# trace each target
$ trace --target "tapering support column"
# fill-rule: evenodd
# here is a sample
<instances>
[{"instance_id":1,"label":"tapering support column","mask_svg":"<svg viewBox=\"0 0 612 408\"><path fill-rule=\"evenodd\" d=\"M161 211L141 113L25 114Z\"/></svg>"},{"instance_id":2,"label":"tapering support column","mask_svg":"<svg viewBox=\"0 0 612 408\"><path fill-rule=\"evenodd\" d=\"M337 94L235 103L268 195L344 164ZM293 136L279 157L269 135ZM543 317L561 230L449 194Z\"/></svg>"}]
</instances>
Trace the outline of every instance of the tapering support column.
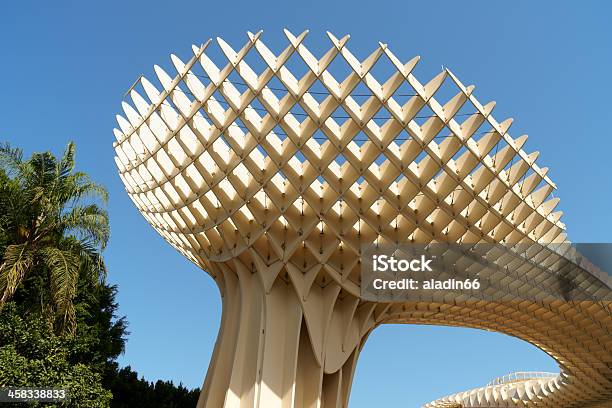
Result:
<instances>
[{"instance_id":1,"label":"tapering support column","mask_svg":"<svg viewBox=\"0 0 612 408\"><path fill-rule=\"evenodd\" d=\"M327 307L312 313L312 308L325 289L317 287L312 289L313 299L301 300L290 282L278 279L267 292L257 272L253 273L237 263L231 266L224 264L216 265L222 280L223 314L218 338L197 408L338 408L347 406L351 383L359 350L354 341L349 349L339 341L327 338L339 336L328 329L333 319L335 326L342 315L350 318L343 309L341 300L334 298ZM325 364L327 358L333 365Z\"/></svg>"}]
</instances>

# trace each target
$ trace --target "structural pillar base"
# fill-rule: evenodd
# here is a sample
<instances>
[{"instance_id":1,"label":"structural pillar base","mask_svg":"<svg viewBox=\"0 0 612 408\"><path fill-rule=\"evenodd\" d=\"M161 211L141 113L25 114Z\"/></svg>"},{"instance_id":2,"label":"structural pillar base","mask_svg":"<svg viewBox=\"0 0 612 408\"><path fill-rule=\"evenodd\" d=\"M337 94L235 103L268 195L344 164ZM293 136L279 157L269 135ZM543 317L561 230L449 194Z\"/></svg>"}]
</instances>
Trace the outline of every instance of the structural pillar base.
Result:
<instances>
[{"instance_id":1,"label":"structural pillar base","mask_svg":"<svg viewBox=\"0 0 612 408\"><path fill-rule=\"evenodd\" d=\"M218 265L219 275L222 279L223 311L220 330L208 372L198 404L198 408L332 408L347 407L350 388L359 350L359 342L351 341L347 351L346 344L329 338L338 336L328 329L334 319L335 326L346 308L337 296L339 289L314 287L306 300L300 298L292 284L283 280L276 280L267 291L258 272L253 273L240 266L234 270L226 265ZM325 298L331 298L330 292L336 292L332 302L325 302ZM333 364L325 364L327 358ZM316 304L324 307L312 308Z\"/></svg>"}]
</instances>

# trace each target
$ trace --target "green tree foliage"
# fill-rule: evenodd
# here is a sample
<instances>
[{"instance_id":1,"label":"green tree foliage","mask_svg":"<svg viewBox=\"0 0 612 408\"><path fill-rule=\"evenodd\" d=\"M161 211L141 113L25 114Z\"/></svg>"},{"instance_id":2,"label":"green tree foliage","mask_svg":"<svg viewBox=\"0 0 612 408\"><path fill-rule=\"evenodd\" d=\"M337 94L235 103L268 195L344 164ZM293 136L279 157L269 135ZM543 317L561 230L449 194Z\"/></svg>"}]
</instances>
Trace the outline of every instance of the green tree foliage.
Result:
<instances>
[{"instance_id":1,"label":"green tree foliage","mask_svg":"<svg viewBox=\"0 0 612 408\"><path fill-rule=\"evenodd\" d=\"M91 281L99 280L105 272L100 252L106 245L109 235L109 222L106 210L90 199L106 202L107 194L105 189L92 181L85 173L74 171L75 145L70 143L62 157L58 159L49 152L35 153L25 161L21 150L5 145L0 146L0 252L2 260L0 264L0 307L10 300L25 281L32 279L36 281L30 288L37 291L37 299L30 295L30 300L36 300L41 307L47 306L50 313L54 315L59 329L73 332L76 328L76 314L73 302L80 276L84 275ZM44 299L45 293L51 299Z\"/></svg>"},{"instance_id":2,"label":"green tree foliage","mask_svg":"<svg viewBox=\"0 0 612 408\"><path fill-rule=\"evenodd\" d=\"M177 386L171 382L158 380L156 383L149 382L141 378L128 366L118 371L116 376L111 381L110 385L113 395L113 400L111 406L114 408L195 408L199 397L199 389L189 390L180 384Z\"/></svg>"},{"instance_id":3,"label":"green tree foliage","mask_svg":"<svg viewBox=\"0 0 612 408\"><path fill-rule=\"evenodd\" d=\"M61 159L57 159L49 152L33 154L30 159L24 161L21 150L0 144L0 386L47 386L66 387L70 390L71 402L46 406L74 407L149 408L193 408L200 394L198 389L190 391L181 385L159 381L151 383L142 378L129 367L119 369L117 359L124 349L127 334L125 318L117 316L116 288L105 283L105 269L101 254L109 237L108 215L98 204L107 202L107 194L104 188L91 181L87 175L74 170L75 145L70 143Z\"/></svg>"},{"instance_id":4,"label":"green tree foliage","mask_svg":"<svg viewBox=\"0 0 612 408\"><path fill-rule=\"evenodd\" d=\"M106 386L116 374L118 367L116 360L124 350L127 333L127 323L124 317L118 318L117 313L118 306L115 301L116 287L105 284L98 284L80 283L75 302L75 307L77 311L77 329L73 348L72 363L86 363L102 374L103 382Z\"/></svg>"},{"instance_id":5,"label":"green tree foliage","mask_svg":"<svg viewBox=\"0 0 612 408\"><path fill-rule=\"evenodd\" d=\"M68 389L70 396L69 402L50 406L103 408L110 406L111 392L103 388L101 374L94 369L97 367L81 363L74 363L77 338L66 334L56 335L49 321L43 317L33 315L23 318L14 302L8 302L0 313L0 386L46 387L51 386Z\"/></svg>"}]
</instances>

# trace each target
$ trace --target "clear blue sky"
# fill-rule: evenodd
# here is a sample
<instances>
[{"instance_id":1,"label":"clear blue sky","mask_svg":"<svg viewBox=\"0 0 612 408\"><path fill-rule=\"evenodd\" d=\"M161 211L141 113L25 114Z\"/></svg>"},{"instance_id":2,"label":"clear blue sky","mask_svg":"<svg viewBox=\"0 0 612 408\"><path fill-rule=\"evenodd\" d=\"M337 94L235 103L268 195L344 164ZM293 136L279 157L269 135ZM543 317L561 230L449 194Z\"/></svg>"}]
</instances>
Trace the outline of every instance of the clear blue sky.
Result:
<instances>
[{"instance_id":1,"label":"clear blue sky","mask_svg":"<svg viewBox=\"0 0 612 408\"><path fill-rule=\"evenodd\" d=\"M174 52L188 60L191 45L219 35L237 48L245 42L245 31L264 29L264 40L277 50L284 45L283 26L297 32L309 27L308 46L320 52L330 47L324 30L331 30L337 35L352 34L348 47L362 59L382 41L388 43L394 53L406 61L416 54L422 58L415 74L424 81L438 73L442 65L449 67L466 83L476 84L476 96L482 101L497 100L496 118L515 117L511 135L530 134L527 151L541 151L540 164L550 167L571 239L577 242L612 242L611 198L612 39L611 2L515 1L509 2L307 1L297 2L235 1L155 1L53 2L5 1L0 6L0 139L24 147L27 152L46 150L61 151L69 140L77 141L79 167L109 188L112 237L106 256L110 269L110 281L119 285L120 312L129 318L131 335L121 363L130 365L148 379L170 379L194 387L202 384L218 329L221 301L212 279L180 256L153 231L128 200L113 163L112 132L123 94L140 74L151 75L153 63L170 68L169 53ZM354 384L351 407L413 407L443 395L479 386L499 375L518 370L557 370L553 361L534 347L503 335L462 329L410 326L391 326L378 329L371 337L362 354Z\"/></svg>"}]
</instances>

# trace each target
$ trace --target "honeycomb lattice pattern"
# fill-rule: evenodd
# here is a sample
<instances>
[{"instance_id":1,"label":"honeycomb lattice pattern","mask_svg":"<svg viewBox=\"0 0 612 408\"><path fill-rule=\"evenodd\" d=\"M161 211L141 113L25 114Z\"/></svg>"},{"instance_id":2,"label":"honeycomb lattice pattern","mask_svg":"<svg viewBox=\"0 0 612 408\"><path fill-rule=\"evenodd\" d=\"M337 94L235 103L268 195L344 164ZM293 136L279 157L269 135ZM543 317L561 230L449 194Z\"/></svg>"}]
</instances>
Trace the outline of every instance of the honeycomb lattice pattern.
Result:
<instances>
[{"instance_id":1,"label":"honeycomb lattice pattern","mask_svg":"<svg viewBox=\"0 0 612 408\"><path fill-rule=\"evenodd\" d=\"M286 31L290 44L276 57L256 35L237 52L221 39L217 40L228 62L220 69L204 52L211 42L194 49L194 57L186 64L172 55L177 74L172 77L155 67L162 91L144 78L141 82L148 100L132 89L131 96L135 108L124 102L125 118L117 117L121 130L116 130L117 165L128 192L142 214L168 241L191 260L202 265L208 260L224 260L252 247L264 260L288 260L317 259L322 248L329 259L355 258L361 243L414 241L521 242L526 240L565 241L559 212L553 212L559 200L549 197L555 185L546 176L547 169L534 164L538 154L522 151L527 136L514 139L507 133L512 120L497 122L491 115L495 103L481 105L472 94L474 86L465 86L447 69L423 85L411 74L418 57L403 65L383 43L361 63L345 46L349 36L339 39L330 34L332 48L319 60L302 44L306 34L295 37ZM382 84L370 73L383 57L395 71ZM448 80L458 93L446 101L437 101L436 93ZM245 61L248 54L259 56L267 67L258 76ZM327 69L336 60L351 70L340 82ZM298 78L284 65L299 58L308 71ZM238 73L243 88L227 79ZM311 90L315 85L322 85L325 95ZM282 87L270 89L273 77ZM303 262L294 261L297 269L304 269ZM198 61L203 74L195 72Z\"/></svg>"},{"instance_id":2,"label":"honeycomb lattice pattern","mask_svg":"<svg viewBox=\"0 0 612 408\"><path fill-rule=\"evenodd\" d=\"M447 68L423 84L412 74L419 57L403 63L382 43L361 62L346 47L349 35L339 39L328 32L332 47L318 59L303 44L308 32L295 36L285 29L288 45L277 55L260 40L261 33L249 34L247 43L237 51L218 37L219 49L212 50L211 40L199 47L193 46L193 57L186 63L171 55L176 74L170 75L156 65L157 85L142 77L130 91L131 103L123 102L124 116L117 116L115 159L130 198L151 225L176 249L213 276L224 293L224 306L233 297L254 302L249 271L262 277L266 304L280 291L278 282L291 283L298 296L284 294L286 303L297 302L295 309L287 308L283 314L294 313L299 325L292 332L289 326L252 353L256 355L275 341L300 345L283 363L295 367L293 379L280 378L286 368L267 369L270 359L252 373L253 383L285 387L287 380L305 402L311 385L305 373L318 366L319 385L318 407L346 406L358 348L373 328L382 323L449 324L498 330L521 337L543 348L539 332L559 346L555 358L576 362L570 387L561 375L545 384L541 380L518 387L511 393L488 389L464 393L435 402L431 406L459 406L467 401L474 406L518 406L535 401L541 406L566 406L591 399L583 384L593 388L597 402L612 394L611 366L590 368L591 361L611 357L599 348L586 358L569 340L558 340L554 331L567 325L586 328L584 344L600 343L588 330L598 330L610 337L610 318L594 329L592 315L602 320L610 309L603 305L525 305L521 303L444 305L421 303L406 305L372 305L359 300L361 245L375 243L429 242L558 243L567 242L557 198L551 197L555 185L535 162L539 154L523 151L527 136L513 138L508 133L512 120L496 121L492 115L494 101L483 105L473 96L474 86L465 86ZM206 382L199 406L252 406L255 397L267 407L315 407L264 387L254 398L245 379L251 364L236 357L241 349L226 341L216 353L214 367L232 367ZM245 349L260 344L264 327L269 334L271 324L263 321L251 333L239 323L254 311L245 309L223 323L223 333L240 333ZM309 364L303 342L310 341L315 363ZM299 329L303 317L308 329L308 341ZM333 324L346 321L338 335ZM316 325L320 316L326 316L327 325ZM277 329L287 322L274 320Z\"/></svg>"}]
</instances>

